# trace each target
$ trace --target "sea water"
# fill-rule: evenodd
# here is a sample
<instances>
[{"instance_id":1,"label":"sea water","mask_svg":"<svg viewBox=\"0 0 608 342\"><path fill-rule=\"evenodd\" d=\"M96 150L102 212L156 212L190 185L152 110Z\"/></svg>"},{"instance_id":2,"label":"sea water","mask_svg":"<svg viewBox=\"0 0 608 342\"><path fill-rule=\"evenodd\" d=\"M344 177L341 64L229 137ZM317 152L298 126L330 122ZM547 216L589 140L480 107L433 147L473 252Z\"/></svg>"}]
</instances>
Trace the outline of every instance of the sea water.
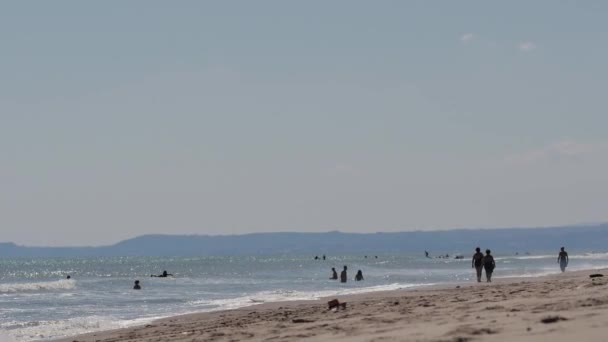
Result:
<instances>
[{"instance_id":1,"label":"sea water","mask_svg":"<svg viewBox=\"0 0 608 342\"><path fill-rule=\"evenodd\" d=\"M159 318L180 314L237 308L267 302L297 300L311 300L328 296L417 287L433 284L473 281L475 277L469 256L463 259L445 258L427 258L423 256L403 254L379 254L375 255L327 256L327 260L314 260L314 256L216 257L117 257L95 258L30 258L0 259L0 341L30 341L47 340L89 332L119 328L143 324ZM560 272L556 252L525 255L496 255L495 277L532 277ZM568 270L595 269L608 267L608 253L580 253L570 256L571 260ZM339 274L344 265L348 266L349 281L345 284L329 279L333 266ZM162 278L149 277L152 274L159 274L166 269L174 277ZM358 269L363 271L365 280L361 282L352 281ZM132 290L134 280L140 280L142 291Z\"/></svg>"}]
</instances>

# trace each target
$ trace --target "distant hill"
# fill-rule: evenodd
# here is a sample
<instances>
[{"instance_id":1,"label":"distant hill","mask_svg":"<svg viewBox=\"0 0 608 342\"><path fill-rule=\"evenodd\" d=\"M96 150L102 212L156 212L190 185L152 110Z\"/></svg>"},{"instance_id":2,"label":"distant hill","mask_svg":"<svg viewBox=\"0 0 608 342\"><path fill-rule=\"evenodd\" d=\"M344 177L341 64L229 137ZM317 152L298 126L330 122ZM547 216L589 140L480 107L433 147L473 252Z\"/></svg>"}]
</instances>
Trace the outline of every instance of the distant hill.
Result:
<instances>
[{"instance_id":1,"label":"distant hill","mask_svg":"<svg viewBox=\"0 0 608 342\"><path fill-rule=\"evenodd\" d=\"M339 254L373 252L421 252L425 250L440 253L460 251L467 252L478 246L491 248L497 253L512 253L513 251L556 250L561 246L565 246L570 250L587 250L604 251L608 250L608 224L542 228L468 229L437 231L424 231L361 234L336 232L318 233L259 233L240 235L146 235L123 241L110 246L94 247L35 247L19 246L13 243L0 243L0 257L99 256L184 256L288 254Z\"/></svg>"}]
</instances>

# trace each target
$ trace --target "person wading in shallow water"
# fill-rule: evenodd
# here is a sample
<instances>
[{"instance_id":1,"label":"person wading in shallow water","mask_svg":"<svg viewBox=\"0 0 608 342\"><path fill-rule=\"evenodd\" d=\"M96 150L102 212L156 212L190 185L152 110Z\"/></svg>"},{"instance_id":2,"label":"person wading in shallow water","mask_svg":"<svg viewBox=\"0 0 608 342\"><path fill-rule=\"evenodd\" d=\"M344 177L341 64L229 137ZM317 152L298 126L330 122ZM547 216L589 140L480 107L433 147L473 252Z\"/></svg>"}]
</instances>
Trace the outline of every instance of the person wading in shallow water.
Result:
<instances>
[{"instance_id":1,"label":"person wading in shallow water","mask_svg":"<svg viewBox=\"0 0 608 342\"><path fill-rule=\"evenodd\" d=\"M483 253L480 252L480 248L478 246L476 249L476 253L473 255L472 260L472 268L476 268L477 280L478 282L482 282L481 281L483 266L482 259L483 261Z\"/></svg>"},{"instance_id":2,"label":"person wading in shallow water","mask_svg":"<svg viewBox=\"0 0 608 342\"><path fill-rule=\"evenodd\" d=\"M337 272L336 272L335 268L332 268L332 276L329 278L332 280L337 280L338 278Z\"/></svg>"},{"instance_id":3,"label":"person wading in shallow water","mask_svg":"<svg viewBox=\"0 0 608 342\"><path fill-rule=\"evenodd\" d=\"M483 258L483 265L485 269L487 282L491 282L491 279L493 271L495 267L495 262L493 257L490 253L492 252L488 249L487 248L486 253L486 254Z\"/></svg>"},{"instance_id":4,"label":"person wading in shallow water","mask_svg":"<svg viewBox=\"0 0 608 342\"><path fill-rule=\"evenodd\" d=\"M342 273L341 271L340 279L342 283L346 283L347 281L347 266L344 266Z\"/></svg>"},{"instance_id":5,"label":"person wading in shallow water","mask_svg":"<svg viewBox=\"0 0 608 342\"><path fill-rule=\"evenodd\" d=\"M565 270L568 265L569 260L568 255L568 253L566 252L564 247L561 247L561 249L559 253L557 261L560 265L560 268L562 272L565 272Z\"/></svg>"}]
</instances>

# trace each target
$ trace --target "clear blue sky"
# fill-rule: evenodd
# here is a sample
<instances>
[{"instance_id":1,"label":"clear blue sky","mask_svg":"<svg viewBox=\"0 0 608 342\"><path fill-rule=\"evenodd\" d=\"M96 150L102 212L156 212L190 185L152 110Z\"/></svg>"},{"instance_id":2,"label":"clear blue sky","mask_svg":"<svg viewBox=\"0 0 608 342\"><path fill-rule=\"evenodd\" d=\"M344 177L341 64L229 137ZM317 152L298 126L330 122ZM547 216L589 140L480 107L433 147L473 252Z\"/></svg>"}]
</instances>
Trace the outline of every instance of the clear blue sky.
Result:
<instances>
[{"instance_id":1,"label":"clear blue sky","mask_svg":"<svg viewBox=\"0 0 608 342\"><path fill-rule=\"evenodd\" d=\"M442 1L348 1L89 1L4 2L0 8L0 240L32 245L102 245L145 233L231 234L264 231L341 231L364 232L475 227L532 226L607 221L608 176L608 1Z\"/></svg>"}]
</instances>

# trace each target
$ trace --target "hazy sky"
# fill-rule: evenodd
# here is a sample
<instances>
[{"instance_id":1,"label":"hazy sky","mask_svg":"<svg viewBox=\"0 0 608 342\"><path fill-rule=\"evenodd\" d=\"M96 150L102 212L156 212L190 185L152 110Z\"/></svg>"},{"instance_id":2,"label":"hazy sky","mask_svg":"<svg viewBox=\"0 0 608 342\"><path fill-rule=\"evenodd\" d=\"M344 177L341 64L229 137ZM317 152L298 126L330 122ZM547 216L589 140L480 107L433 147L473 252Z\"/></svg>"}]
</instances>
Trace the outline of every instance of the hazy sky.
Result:
<instances>
[{"instance_id":1,"label":"hazy sky","mask_svg":"<svg viewBox=\"0 0 608 342\"><path fill-rule=\"evenodd\" d=\"M100 245L147 233L231 234L264 231L341 231L365 232L464 227L531 226L608 221L608 1L342 1L5 1L0 7L0 240L32 245Z\"/></svg>"}]
</instances>

